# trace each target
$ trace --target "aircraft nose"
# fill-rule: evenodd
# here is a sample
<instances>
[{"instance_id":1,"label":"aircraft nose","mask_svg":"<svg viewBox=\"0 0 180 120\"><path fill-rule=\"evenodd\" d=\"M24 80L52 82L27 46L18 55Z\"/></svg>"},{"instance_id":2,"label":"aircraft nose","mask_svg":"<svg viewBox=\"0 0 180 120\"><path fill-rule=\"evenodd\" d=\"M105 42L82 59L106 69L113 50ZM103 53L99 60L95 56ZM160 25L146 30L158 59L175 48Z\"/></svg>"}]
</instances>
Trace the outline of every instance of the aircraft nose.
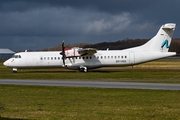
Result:
<instances>
[{"instance_id":1,"label":"aircraft nose","mask_svg":"<svg viewBox=\"0 0 180 120\"><path fill-rule=\"evenodd\" d=\"M6 61L2 64L5 66L8 66L8 64L9 66L8 61Z\"/></svg>"}]
</instances>

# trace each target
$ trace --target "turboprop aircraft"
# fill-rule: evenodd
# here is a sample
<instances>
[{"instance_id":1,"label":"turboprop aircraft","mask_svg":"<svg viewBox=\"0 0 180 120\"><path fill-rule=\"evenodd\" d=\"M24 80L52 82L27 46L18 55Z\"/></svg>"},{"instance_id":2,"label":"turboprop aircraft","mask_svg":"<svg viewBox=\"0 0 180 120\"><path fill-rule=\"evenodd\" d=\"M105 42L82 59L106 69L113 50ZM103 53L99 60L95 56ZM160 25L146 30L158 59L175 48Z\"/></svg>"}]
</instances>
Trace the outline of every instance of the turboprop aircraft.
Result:
<instances>
[{"instance_id":1,"label":"turboprop aircraft","mask_svg":"<svg viewBox=\"0 0 180 120\"><path fill-rule=\"evenodd\" d=\"M62 67L70 69L79 70L83 72L87 72L89 69L93 69L102 67L117 66L131 66L142 63L159 59L176 55L176 52L168 52L172 38L173 33L175 29L176 24L172 23L168 23L161 26L157 34L145 44L140 46L122 50L99 50L92 48L74 48L67 50L65 50L64 44L64 40L62 43L62 51L40 52L21 52L14 54L11 58L4 62L4 65L8 67L13 68L13 72L17 72L18 67L19 68L32 68L39 67L37 68L44 67Z\"/></svg>"}]
</instances>

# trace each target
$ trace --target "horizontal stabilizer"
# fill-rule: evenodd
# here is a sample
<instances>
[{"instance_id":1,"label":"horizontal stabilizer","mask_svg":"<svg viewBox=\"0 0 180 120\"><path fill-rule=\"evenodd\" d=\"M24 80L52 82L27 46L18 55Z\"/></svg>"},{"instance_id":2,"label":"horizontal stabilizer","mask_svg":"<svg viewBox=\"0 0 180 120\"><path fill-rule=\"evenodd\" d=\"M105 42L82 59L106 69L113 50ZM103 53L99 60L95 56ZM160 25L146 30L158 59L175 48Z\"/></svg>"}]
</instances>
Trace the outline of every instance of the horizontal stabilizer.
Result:
<instances>
[{"instance_id":1,"label":"horizontal stabilizer","mask_svg":"<svg viewBox=\"0 0 180 120\"><path fill-rule=\"evenodd\" d=\"M166 24L162 26L162 29L175 29L176 24L170 23L168 24Z\"/></svg>"}]
</instances>

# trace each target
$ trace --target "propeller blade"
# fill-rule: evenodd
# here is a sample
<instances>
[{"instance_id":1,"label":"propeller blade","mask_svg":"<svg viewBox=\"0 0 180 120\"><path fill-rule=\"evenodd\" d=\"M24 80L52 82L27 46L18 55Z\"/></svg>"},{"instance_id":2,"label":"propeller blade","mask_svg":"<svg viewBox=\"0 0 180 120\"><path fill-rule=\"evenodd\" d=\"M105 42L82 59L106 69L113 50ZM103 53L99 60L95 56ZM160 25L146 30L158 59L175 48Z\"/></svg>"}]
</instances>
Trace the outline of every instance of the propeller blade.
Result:
<instances>
[{"instance_id":1,"label":"propeller blade","mask_svg":"<svg viewBox=\"0 0 180 120\"><path fill-rule=\"evenodd\" d=\"M65 59L66 57L65 52L64 39L62 42L62 52L60 53L62 56L63 64L65 67Z\"/></svg>"},{"instance_id":2,"label":"propeller blade","mask_svg":"<svg viewBox=\"0 0 180 120\"><path fill-rule=\"evenodd\" d=\"M63 39L62 44L62 52L65 53L64 41Z\"/></svg>"}]
</instances>

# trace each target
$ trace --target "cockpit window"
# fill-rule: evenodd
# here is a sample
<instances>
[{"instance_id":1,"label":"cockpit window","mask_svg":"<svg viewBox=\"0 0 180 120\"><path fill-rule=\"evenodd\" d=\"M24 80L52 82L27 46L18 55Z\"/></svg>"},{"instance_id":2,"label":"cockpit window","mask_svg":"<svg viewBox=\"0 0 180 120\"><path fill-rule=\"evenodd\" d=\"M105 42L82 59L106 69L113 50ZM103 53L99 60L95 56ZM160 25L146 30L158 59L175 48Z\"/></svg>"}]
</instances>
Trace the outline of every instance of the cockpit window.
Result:
<instances>
[{"instance_id":1,"label":"cockpit window","mask_svg":"<svg viewBox=\"0 0 180 120\"><path fill-rule=\"evenodd\" d=\"M15 58L15 55L14 55L10 58Z\"/></svg>"},{"instance_id":2,"label":"cockpit window","mask_svg":"<svg viewBox=\"0 0 180 120\"><path fill-rule=\"evenodd\" d=\"M21 56L19 55L14 55L10 58L21 58Z\"/></svg>"}]
</instances>

